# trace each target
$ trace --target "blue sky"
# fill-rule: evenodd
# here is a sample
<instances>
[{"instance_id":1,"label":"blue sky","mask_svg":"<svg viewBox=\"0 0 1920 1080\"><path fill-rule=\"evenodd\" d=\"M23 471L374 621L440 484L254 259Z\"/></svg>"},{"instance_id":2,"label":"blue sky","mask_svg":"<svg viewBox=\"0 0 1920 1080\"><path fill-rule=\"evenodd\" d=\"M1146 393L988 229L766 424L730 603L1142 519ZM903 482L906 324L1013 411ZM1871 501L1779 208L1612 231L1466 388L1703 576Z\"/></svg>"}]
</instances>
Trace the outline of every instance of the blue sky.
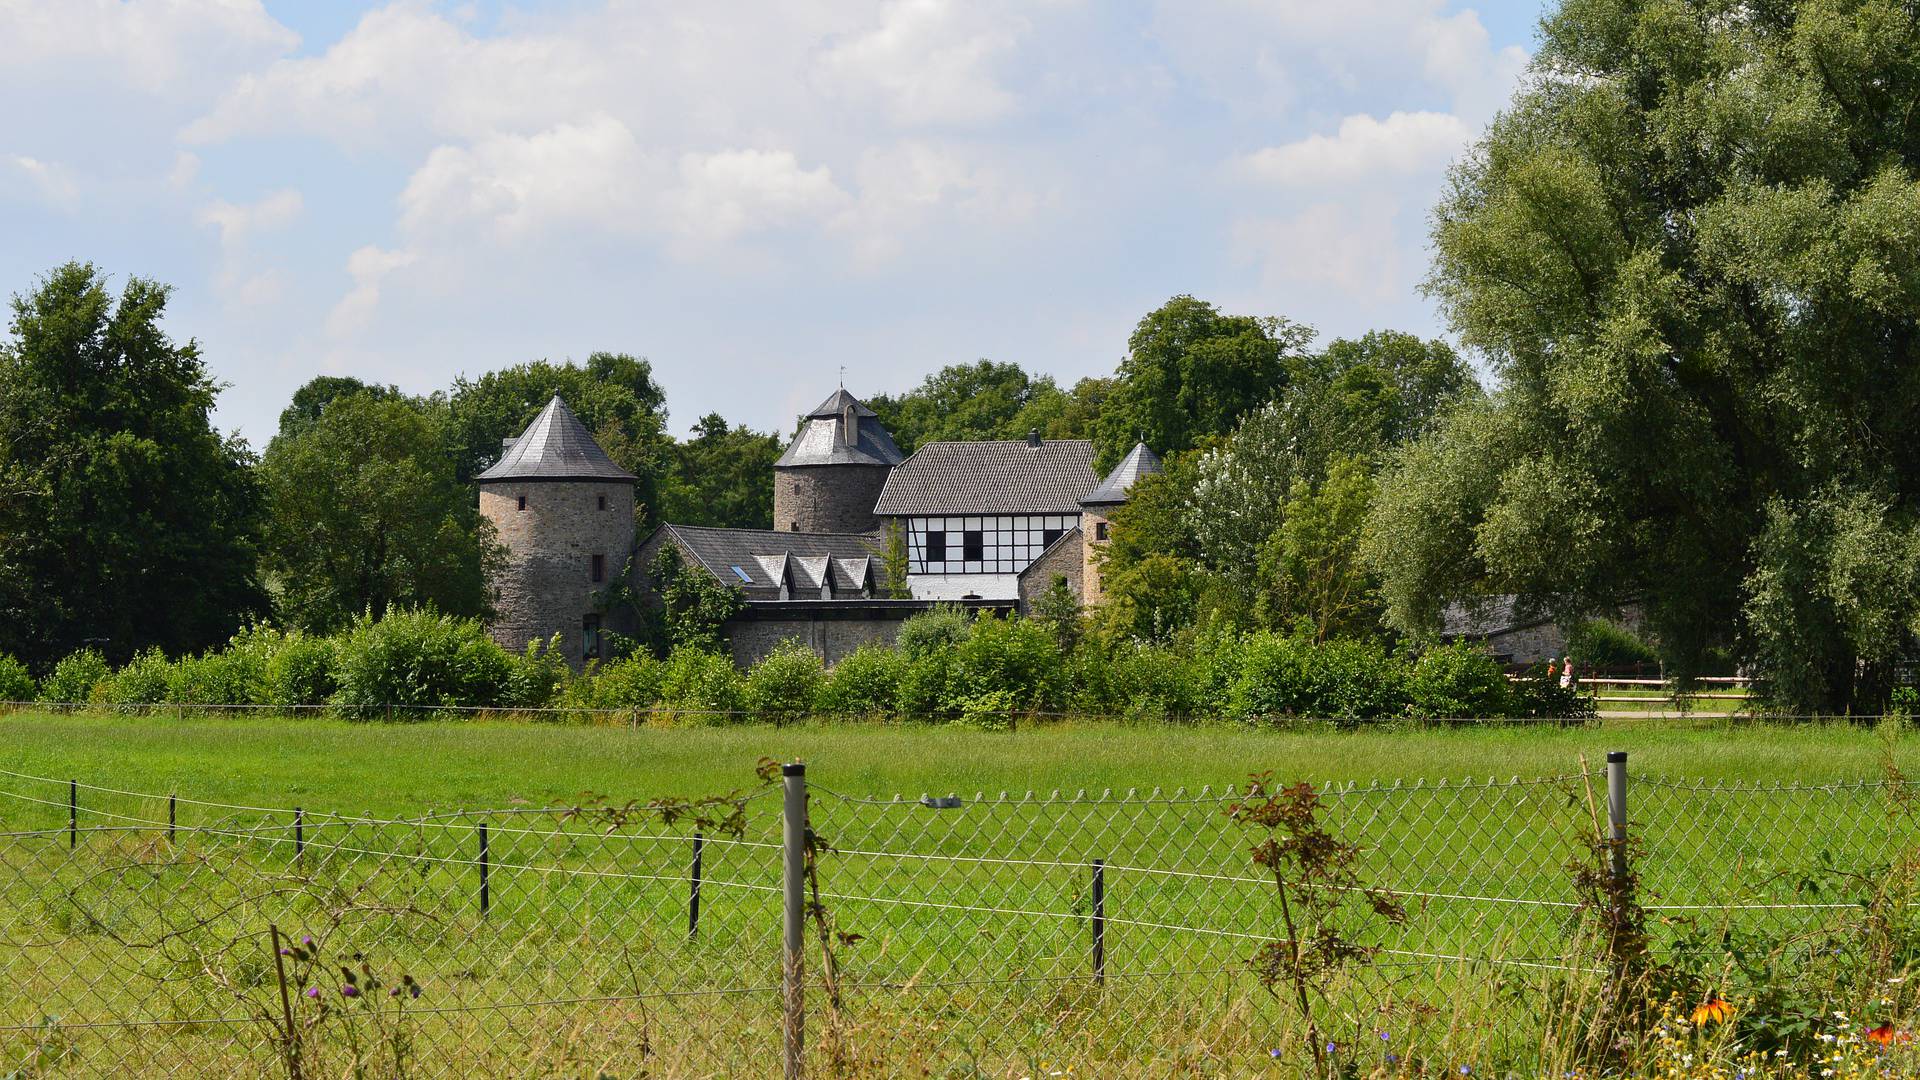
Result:
<instances>
[{"instance_id":1,"label":"blue sky","mask_svg":"<svg viewBox=\"0 0 1920 1080\"><path fill-rule=\"evenodd\" d=\"M829 0L701 5L590 0L508 3L203 0L0 0L0 268L0 290L15 292L70 257L174 284L171 331L200 341L224 392L217 420L263 445L290 392L315 374L351 374L423 393L497 366L609 349L651 358L681 433L705 412L780 430L832 388L842 365L855 392L903 390L940 365L991 356L1071 380L1112 370L1138 317L1175 293L1193 293L1235 312L1284 315L1333 336L1380 328L1444 331L1418 287L1426 266L1425 218L1450 163L1514 89L1532 46L1539 3L1432 0L1136 0Z\"/></svg>"}]
</instances>

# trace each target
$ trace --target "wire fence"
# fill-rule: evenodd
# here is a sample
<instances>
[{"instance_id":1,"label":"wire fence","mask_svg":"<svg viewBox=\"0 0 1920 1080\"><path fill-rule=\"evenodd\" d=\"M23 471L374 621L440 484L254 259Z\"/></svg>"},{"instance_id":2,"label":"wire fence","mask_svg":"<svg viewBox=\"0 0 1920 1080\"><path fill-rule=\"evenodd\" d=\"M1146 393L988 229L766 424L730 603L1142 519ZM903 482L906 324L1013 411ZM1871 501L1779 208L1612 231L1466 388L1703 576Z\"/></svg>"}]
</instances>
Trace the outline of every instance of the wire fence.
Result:
<instances>
[{"instance_id":1,"label":"wire fence","mask_svg":"<svg viewBox=\"0 0 1920 1080\"><path fill-rule=\"evenodd\" d=\"M1299 1003L1265 984L1255 958L1286 935L1275 877L1249 854L1260 836L1230 813L1240 790L1008 793L910 798L847 795L796 773L707 799L437 812L400 820L236 804L0 770L0 1076L792 1076L1257 1075L1306 1056ZM1407 917L1352 928L1368 955L1327 973L1315 988L1320 1035L1365 1066L1418 1060L1425 1074L1529 1069L1546 1052L1556 1015L1611 976L1584 932L1589 909L1568 869L1619 824L1640 848L1635 864L1662 949L1725 972L1757 940L1806 958L1853 947L1885 926L1888 883L1909 870L1920 839L1904 779L1810 786L1706 785L1649 776L1614 782L1596 770L1536 779L1321 787L1316 814L1331 833L1357 846L1359 877L1394 892Z\"/></svg>"}]
</instances>

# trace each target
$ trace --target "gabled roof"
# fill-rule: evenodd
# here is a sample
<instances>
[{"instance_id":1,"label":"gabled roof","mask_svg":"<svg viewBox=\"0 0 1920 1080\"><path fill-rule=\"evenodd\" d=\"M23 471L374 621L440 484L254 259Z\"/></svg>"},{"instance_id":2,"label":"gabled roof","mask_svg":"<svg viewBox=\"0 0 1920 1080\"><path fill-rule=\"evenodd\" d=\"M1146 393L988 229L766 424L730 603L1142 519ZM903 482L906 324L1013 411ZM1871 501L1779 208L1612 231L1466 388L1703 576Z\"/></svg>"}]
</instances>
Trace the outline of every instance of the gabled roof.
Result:
<instances>
[{"instance_id":1,"label":"gabled roof","mask_svg":"<svg viewBox=\"0 0 1920 1080\"><path fill-rule=\"evenodd\" d=\"M499 460L475 478L480 482L512 479L636 481L636 477L613 462L560 397L556 394L518 438L504 448Z\"/></svg>"},{"instance_id":2,"label":"gabled roof","mask_svg":"<svg viewBox=\"0 0 1920 1080\"><path fill-rule=\"evenodd\" d=\"M725 585L741 589L748 599L778 599L782 580L786 581L794 599L818 598L822 576L829 576L834 594L856 598L871 574L876 576L883 553L881 540L870 535L785 532L766 530L716 528L667 524L662 526L700 566Z\"/></svg>"},{"instance_id":3,"label":"gabled roof","mask_svg":"<svg viewBox=\"0 0 1920 1080\"><path fill-rule=\"evenodd\" d=\"M874 412L843 389L839 389L802 419L799 432L775 464L775 468L848 464L890 466L900 464L904 456ZM851 430L848 424L849 415L852 419Z\"/></svg>"},{"instance_id":4,"label":"gabled roof","mask_svg":"<svg viewBox=\"0 0 1920 1080\"><path fill-rule=\"evenodd\" d=\"M1081 500L1095 487L1092 446L1085 440L1029 440L1017 441L926 443L890 474L875 507L875 514L904 516L1010 514L1078 514Z\"/></svg>"},{"instance_id":5,"label":"gabled roof","mask_svg":"<svg viewBox=\"0 0 1920 1080\"><path fill-rule=\"evenodd\" d=\"M1162 459L1142 443L1137 444L1107 475L1094 490L1081 500L1083 505L1118 505L1127 502L1129 489L1141 476L1163 473Z\"/></svg>"}]
</instances>

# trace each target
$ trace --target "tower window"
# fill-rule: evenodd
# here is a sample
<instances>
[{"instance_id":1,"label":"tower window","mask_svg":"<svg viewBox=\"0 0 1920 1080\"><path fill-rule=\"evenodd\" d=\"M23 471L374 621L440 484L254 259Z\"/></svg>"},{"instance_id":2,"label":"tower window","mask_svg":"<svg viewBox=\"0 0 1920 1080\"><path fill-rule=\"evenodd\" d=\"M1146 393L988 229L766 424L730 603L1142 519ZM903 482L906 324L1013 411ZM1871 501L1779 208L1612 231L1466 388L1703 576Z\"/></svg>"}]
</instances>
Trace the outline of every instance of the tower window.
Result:
<instances>
[{"instance_id":1,"label":"tower window","mask_svg":"<svg viewBox=\"0 0 1920 1080\"><path fill-rule=\"evenodd\" d=\"M608 507L607 495L601 494L597 496L597 509L604 512Z\"/></svg>"},{"instance_id":2,"label":"tower window","mask_svg":"<svg viewBox=\"0 0 1920 1080\"><path fill-rule=\"evenodd\" d=\"M517 497L517 510L524 511L527 509L527 496L522 494Z\"/></svg>"},{"instance_id":3,"label":"tower window","mask_svg":"<svg viewBox=\"0 0 1920 1080\"><path fill-rule=\"evenodd\" d=\"M962 544L962 557L964 561L976 562L984 560L984 532L976 530L963 531Z\"/></svg>"},{"instance_id":4,"label":"tower window","mask_svg":"<svg viewBox=\"0 0 1920 1080\"><path fill-rule=\"evenodd\" d=\"M929 562L944 562L947 558L947 534L943 531L931 531L926 534L925 546L926 550L925 559Z\"/></svg>"},{"instance_id":5,"label":"tower window","mask_svg":"<svg viewBox=\"0 0 1920 1080\"><path fill-rule=\"evenodd\" d=\"M595 584L605 581L605 555L596 553L591 556L591 579Z\"/></svg>"},{"instance_id":6,"label":"tower window","mask_svg":"<svg viewBox=\"0 0 1920 1080\"><path fill-rule=\"evenodd\" d=\"M597 614L588 614L583 617L582 627L583 635L582 655L584 660L593 660L601 658L601 616Z\"/></svg>"},{"instance_id":7,"label":"tower window","mask_svg":"<svg viewBox=\"0 0 1920 1080\"><path fill-rule=\"evenodd\" d=\"M1098 541L1104 541L1108 540L1108 523L1104 521L1095 522L1095 539Z\"/></svg>"}]
</instances>

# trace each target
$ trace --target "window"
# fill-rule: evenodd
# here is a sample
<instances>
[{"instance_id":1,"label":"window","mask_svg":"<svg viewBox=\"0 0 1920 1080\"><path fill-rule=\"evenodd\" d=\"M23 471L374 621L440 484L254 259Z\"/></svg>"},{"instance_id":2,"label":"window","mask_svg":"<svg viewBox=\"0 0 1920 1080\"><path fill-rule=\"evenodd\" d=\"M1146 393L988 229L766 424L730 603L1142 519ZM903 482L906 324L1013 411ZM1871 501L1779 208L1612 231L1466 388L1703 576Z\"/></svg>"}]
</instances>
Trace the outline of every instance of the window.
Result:
<instances>
[{"instance_id":1,"label":"window","mask_svg":"<svg viewBox=\"0 0 1920 1080\"><path fill-rule=\"evenodd\" d=\"M595 660L601 658L601 617L597 614L588 614L583 617L582 629L583 633L583 660Z\"/></svg>"},{"instance_id":2,"label":"window","mask_svg":"<svg viewBox=\"0 0 1920 1080\"><path fill-rule=\"evenodd\" d=\"M517 509L524 512L527 508L527 496L523 494L517 497Z\"/></svg>"},{"instance_id":3,"label":"window","mask_svg":"<svg viewBox=\"0 0 1920 1080\"><path fill-rule=\"evenodd\" d=\"M597 506L598 510L603 511L607 510L608 506L607 496L603 494L597 495Z\"/></svg>"},{"instance_id":4,"label":"window","mask_svg":"<svg viewBox=\"0 0 1920 1080\"><path fill-rule=\"evenodd\" d=\"M740 565L733 565L730 568L743 584L752 584L752 578Z\"/></svg>"},{"instance_id":5,"label":"window","mask_svg":"<svg viewBox=\"0 0 1920 1080\"><path fill-rule=\"evenodd\" d=\"M1109 526L1107 522L1103 521L1095 522L1095 539L1098 541L1105 541L1109 539L1108 532Z\"/></svg>"},{"instance_id":6,"label":"window","mask_svg":"<svg viewBox=\"0 0 1920 1080\"><path fill-rule=\"evenodd\" d=\"M965 530L962 535L962 557L964 561L975 562L984 560L984 532L977 530Z\"/></svg>"},{"instance_id":7,"label":"window","mask_svg":"<svg viewBox=\"0 0 1920 1080\"><path fill-rule=\"evenodd\" d=\"M929 531L926 536L926 544L925 561L930 562L944 562L947 558L947 534L943 531Z\"/></svg>"},{"instance_id":8,"label":"window","mask_svg":"<svg viewBox=\"0 0 1920 1080\"><path fill-rule=\"evenodd\" d=\"M595 584L605 581L605 555L596 553L591 556L591 579Z\"/></svg>"},{"instance_id":9,"label":"window","mask_svg":"<svg viewBox=\"0 0 1920 1080\"><path fill-rule=\"evenodd\" d=\"M1063 534L1063 530L1059 529L1044 529L1042 535L1042 541L1041 546L1043 550L1048 547L1051 547Z\"/></svg>"}]
</instances>

